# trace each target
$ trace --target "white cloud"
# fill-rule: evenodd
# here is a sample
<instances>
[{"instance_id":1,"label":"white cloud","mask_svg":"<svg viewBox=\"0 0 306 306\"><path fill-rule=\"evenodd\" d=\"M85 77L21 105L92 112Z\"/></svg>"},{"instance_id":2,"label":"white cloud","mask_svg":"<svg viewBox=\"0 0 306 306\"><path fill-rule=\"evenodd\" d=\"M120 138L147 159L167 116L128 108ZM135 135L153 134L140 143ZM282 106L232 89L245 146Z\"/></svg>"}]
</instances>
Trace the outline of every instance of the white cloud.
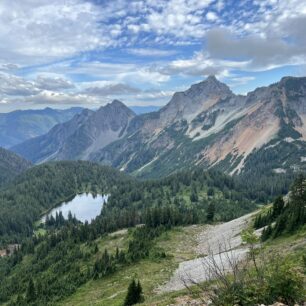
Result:
<instances>
[{"instance_id":1,"label":"white cloud","mask_svg":"<svg viewBox=\"0 0 306 306\"><path fill-rule=\"evenodd\" d=\"M71 82L65 79L58 77L48 77L40 75L36 78L35 82L36 86L41 89L50 90L56 90L56 91L60 90L71 89L75 87L75 85Z\"/></svg>"},{"instance_id":2,"label":"white cloud","mask_svg":"<svg viewBox=\"0 0 306 306\"><path fill-rule=\"evenodd\" d=\"M45 90L38 93L40 94L24 97L22 100L23 103L31 104L48 105L87 105L92 106L97 105L101 105L106 104L108 100L104 99L103 101L95 96L90 96L82 94L72 93L62 93ZM16 102L20 102L20 99L12 99L10 103Z\"/></svg>"},{"instance_id":3,"label":"white cloud","mask_svg":"<svg viewBox=\"0 0 306 306\"><path fill-rule=\"evenodd\" d=\"M0 93L1 95L14 96L26 96L35 94L39 93L40 90L35 86L35 84L20 77L8 74L2 73L0 75Z\"/></svg>"},{"instance_id":4,"label":"white cloud","mask_svg":"<svg viewBox=\"0 0 306 306\"><path fill-rule=\"evenodd\" d=\"M236 87L253 80L249 77L237 77L236 71L262 71L288 65L300 65L304 67L306 63L306 40L304 30L306 26L306 2L298 0L258 0L236 1L234 6L223 0L124 0L102 1L78 0L37 0L17 1L1 0L0 5L0 89L1 103L7 103L11 99L23 97L27 103L32 99L37 103L74 103L79 104L104 103L104 99L116 95L126 98L129 103L133 99L138 102L154 99L159 102L169 94L169 85L173 86L173 76L187 76L198 77L211 74L215 74L222 78L227 77ZM104 48L111 48L115 52L103 53ZM169 61L167 57L176 55L176 59ZM147 91L151 87L157 88L156 91ZM198 50L203 43L203 51ZM178 48L174 46L189 46Z\"/></svg>"},{"instance_id":5,"label":"white cloud","mask_svg":"<svg viewBox=\"0 0 306 306\"><path fill-rule=\"evenodd\" d=\"M111 39L107 27L100 27L99 23L104 16L102 8L87 1L75 0L55 0L51 1L47 0L15 1L3 0L0 3L0 54L2 61L17 62L24 65L30 62L42 62L50 59L61 58L74 55L86 51L106 47L114 43Z\"/></svg>"},{"instance_id":6,"label":"white cloud","mask_svg":"<svg viewBox=\"0 0 306 306\"><path fill-rule=\"evenodd\" d=\"M118 83L120 84L112 84L101 86L95 86L89 87L84 90L84 93L95 96L103 96L124 95L134 95L138 93L143 92L140 89L130 86L126 84Z\"/></svg>"},{"instance_id":7,"label":"white cloud","mask_svg":"<svg viewBox=\"0 0 306 306\"><path fill-rule=\"evenodd\" d=\"M210 21L214 21L218 20L218 17L216 13L211 11L209 11L206 15L207 20Z\"/></svg>"}]
</instances>

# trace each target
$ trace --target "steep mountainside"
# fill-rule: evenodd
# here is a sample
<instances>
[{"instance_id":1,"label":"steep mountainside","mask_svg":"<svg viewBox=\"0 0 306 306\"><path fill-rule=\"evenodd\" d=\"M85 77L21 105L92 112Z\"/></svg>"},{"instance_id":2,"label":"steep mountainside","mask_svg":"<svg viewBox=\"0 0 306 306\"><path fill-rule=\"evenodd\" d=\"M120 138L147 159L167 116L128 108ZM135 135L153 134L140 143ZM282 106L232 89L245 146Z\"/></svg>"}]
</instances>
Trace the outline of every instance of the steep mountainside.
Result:
<instances>
[{"instance_id":1,"label":"steep mountainside","mask_svg":"<svg viewBox=\"0 0 306 306\"><path fill-rule=\"evenodd\" d=\"M119 101L116 100L111 103L95 111L85 109L79 114L75 116L70 120L62 124L58 124L45 135L32 139L14 147L13 150L18 153L37 163L52 160L66 160L89 159L89 155L97 150L102 148L116 140L125 136L127 127L130 121L135 115L129 108Z\"/></svg>"},{"instance_id":2,"label":"steep mountainside","mask_svg":"<svg viewBox=\"0 0 306 306\"><path fill-rule=\"evenodd\" d=\"M2 148L0 148L0 186L7 182L31 166L31 163L22 158L14 153Z\"/></svg>"},{"instance_id":3,"label":"steep mountainside","mask_svg":"<svg viewBox=\"0 0 306 306\"><path fill-rule=\"evenodd\" d=\"M168 104L156 112L135 116L130 115L128 120L124 121L123 127L125 132L115 137L109 137L109 130L99 130L99 137L92 137L87 143L82 140L82 134L79 129L71 128L67 125L65 135L73 131L73 142L83 144L81 153L75 149L75 145L60 134L62 139L61 146L65 152L58 151L58 141L53 136L55 129L50 133L13 149L36 163L47 159L70 159L83 158L114 166L118 168L142 177L158 177L162 175L166 175L183 168L189 168L200 165L206 168L216 167L231 174L248 174L251 170L255 175L257 171L266 172L270 175L290 174L303 168L306 161L306 78L285 77L279 82L266 87L259 88L245 96L236 95L224 84L218 81L214 76L209 76L206 80L192 86L184 92L175 93ZM89 117L98 115L89 113L84 111ZM60 125L56 128L61 130L64 125ZM52 150L48 150L49 147L56 147Z\"/></svg>"},{"instance_id":4,"label":"steep mountainside","mask_svg":"<svg viewBox=\"0 0 306 306\"><path fill-rule=\"evenodd\" d=\"M206 167L215 166L231 174L245 172L252 168L259 166L267 167L266 162L270 162L272 172L281 173L303 167L306 155L305 145L306 129L306 78L283 78L280 82L267 87L259 88L245 96L237 96L232 93L227 86L221 83L213 77L209 77L207 80L193 86L185 92L175 94L169 103L158 112L138 117L131 123L129 136L102 149L97 154L91 155L91 159L104 163L110 163L115 166L142 176L155 176L168 174L178 169L199 165ZM284 154L274 154L280 151Z\"/></svg>"},{"instance_id":5,"label":"steep mountainside","mask_svg":"<svg viewBox=\"0 0 306 306\"><path fill-rule=\"evenodd\" d=\"M15 111L8 113L0 113L0 146L7 148L11 147L31 138L39 136L44 134L48 132L51 128L57 124L70 120L77 113L81 112L82 108L75 107L65 110L59 110L48 108L41 110L33 110Z\"/></svg>"}]
</instances>

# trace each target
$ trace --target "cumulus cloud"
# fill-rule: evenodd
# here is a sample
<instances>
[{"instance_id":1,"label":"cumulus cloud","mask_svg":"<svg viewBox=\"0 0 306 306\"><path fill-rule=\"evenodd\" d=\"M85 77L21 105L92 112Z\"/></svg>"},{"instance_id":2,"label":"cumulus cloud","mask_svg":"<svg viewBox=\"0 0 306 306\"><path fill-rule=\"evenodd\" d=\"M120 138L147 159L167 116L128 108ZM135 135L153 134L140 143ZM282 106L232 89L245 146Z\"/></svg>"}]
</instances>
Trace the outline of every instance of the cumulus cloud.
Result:
<instances>
[{"instance_id":1,"label":"cumulus cloud","mask_svg":"<svg viewBox=\"0 0 306 306\"><path fill-rule=\"evenodd\" d=\"M81 104L102 103L109 98L117 95L131 101L145 101L151 99L158 102L166 100L175 84L175 79L182 77L187 80L191 80L212 74L230 79L233 86L243 85L253 80L249 75L239 76L244 73L268 70L289 65L306 66L306 37L304 33L306 26L306 2L298 0L259 0L237 1L211 0L159 0L155 1L139 0L121 0L105 1L83 0L43 0L17 1L1 0L0 5L0 90L1 104L24 99L25 103ZM151 87L158 90L146 90ZM103 51L109 47L108 53Z\"/></svg>"},{"instance_id":2,"label":"cumulus cloud","mask_svg":"<svg viewBox=\"0 0 306 306\"><path fill-rule=\"evenodd\" d=\"M36 94L40 91L33 83L22 78L17 76L2 73L1 75L0 73L0 92L2 95L15 96L27 96Z\"/></svg>"},{"instance_id":3,"label":"cumulus cloud","mask_svg":"<svg viewBox=\"0 0 306 306\"><path fill-rule=\"evenodd\" d=\"M45 0L21 1L16 1L2 0L0 3L0 54L2 60L18 62L24 65L30 62L39 62L44 61L49 58L61 58L82 52L108 46L113 43L109 34L112 29L112 24L108 27L100 27L100 23L104 16L103 11L101 6L97 6L87 1L75 0L69 0L65 1L57 0L49 1Z\"/></svg>"},{"instance_id":4,"label":"cumulus cloud","mask_svg":"<svg viewBox=\"0 0 306 306\"><path fill-rule=\"evenodd\" d=\"M118 83L120 84L111 84L103 86L97 86L86 88L84 92L89 95L100 96L122 95L127 95L136 94L142 92L140 89L130 86L126 84Z\"/></svg>"},{"instance_id":5,"label":"cumulus cloud","mask_svg":"<svg viewBox=\"0 0 306 306\"><path fill-rule=\"evenodd\" d=\"M305 61L305 54L306 48L301 44L295 44L286 42L284 39L276 37L270 37L268 38L257 35L251 35L241 38L235 37L229 30L221 29L216 29L208 32L207 37L207 51L212 58L221 58L226 60L249 61L248 65L246 65L246 69L252 69L256 70L269 69L284 65L297 64ZM295 37L291 35L291 39Z\"/></svg>"},{"instance_id":6,"label":"cumulus cloud","mask_svg":"<svg viewBox=\"0 0 306 306\"><path fill-rule=\"evenodd\" d=\"M11 71L16 70L20 67L18 65L10 63L8 63L0 65L0 71Z\"/></svg>"},{"instance_id":7,"label":"cumulus cloud","mask_svg":"<svg viewBox=\"0 0 306 306\"><path fill-rule=\"evenodd\" d=\"M233 27L214 28L206 31L204 48L202 52L197 52L190 58L171 61L162 67L159 67L158 71L167 75L174 75L178 73L194 76L213 74L221 76L227 75L228 76L232 75L231 71L237 70L244 71L264 71L288 65L306 65L306 39L304 33L306 26L306 14L298 12L289 17L284 18L283 12L275 16L273 27L273 33L268 26L268 21L272 23L271 14L259 25L255 23L254 28L246 33L245 31L238 31ZM266 30L263 32L257 33L258 28Z\"/></svg>"},{"instance_id":8,"label":"cumulus cloud","mask_svg":"<svg viewBox=\"0 0 306 306\"><path fill-rule=\"evenodd\" d=\"M75 93L62 93L45 90L35 95L24 97L22 100L22 102L30 104L51 105L92 105L90 106L105 104L107 100L101 100L96 97L92 97L87 95ZM14 99L20 103L20 99Z\"/></svg>"},{"instance_id":9,"label":"cumulus cloud","mask_svg":"<svg viewBox=\"0 0 306 306\"><path fill-rule=\"evenodd\" d=\"M41 89L48 90L61 90L75 88L75 85L71 82L65 79L58 77L53 78L51 77L47 77L39 75L35 81L36 86Z\"/></svg>"}]
</instances>

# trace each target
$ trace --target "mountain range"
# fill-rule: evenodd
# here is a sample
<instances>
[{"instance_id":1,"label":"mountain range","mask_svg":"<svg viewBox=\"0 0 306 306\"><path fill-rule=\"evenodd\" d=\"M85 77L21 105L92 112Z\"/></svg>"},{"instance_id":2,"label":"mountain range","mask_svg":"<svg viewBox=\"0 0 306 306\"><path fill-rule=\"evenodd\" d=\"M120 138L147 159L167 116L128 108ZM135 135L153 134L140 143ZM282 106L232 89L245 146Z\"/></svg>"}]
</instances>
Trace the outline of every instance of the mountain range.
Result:
<instances>
[{"instance_id":1,"label":"mountain range","mask_svg":"<svg viewBox=\"0 0 306 306\"><path fill-rule=\"evenodd\" d=\"M70 160L81 159L107 164L142 177L156 177L169 174L179 169L201 166L206 168L215 167L231 174L241 174L256 169L276 174L292 172L303 169L306 159L306 78L286 77L274 84L256 89L246 95L235 95L227 85L220 82L212 75L205 80L191 86L187 91L175 93L167 105L155 112L137 115L121 102L116 100L96 111L84 110L67 122L56 125L47 134L34 138L12 148L15 152L36 163L54 160Z\"/></svg>"},{"instance_id":2,"label":"mountain range","mask_svg":"<svg viewBox=\"0 0 306 306\"><path fill-rule=\"evenodd\" d=\"M35 137L39 136L46 133L54 126L59 123L62 123L70 119L83 109L80 107L75 107L68 109L64 110L60 110L49 108L38 110L21 110L15 111L8 113L0 113L0 147L8 148L14 145L16 145L29 139Z\"/></svg>"}]
</instances>

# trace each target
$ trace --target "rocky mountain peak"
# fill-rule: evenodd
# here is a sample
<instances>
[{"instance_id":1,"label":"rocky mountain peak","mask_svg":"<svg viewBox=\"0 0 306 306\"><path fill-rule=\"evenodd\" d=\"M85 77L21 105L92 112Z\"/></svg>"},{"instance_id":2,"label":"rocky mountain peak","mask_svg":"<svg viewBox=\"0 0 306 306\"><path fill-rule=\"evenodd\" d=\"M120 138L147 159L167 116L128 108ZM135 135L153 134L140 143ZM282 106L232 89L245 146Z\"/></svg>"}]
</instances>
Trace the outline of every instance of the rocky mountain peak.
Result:
<instances>
[{"instance_id":1,"label":"rocky mountain peak","mask_svg":"<svg viewBox=\"0 0 306 306\"><path fill-rule=\"evenodd\" d=\"M225 84L219 81L215 76L211 75L205 80L199 83L192 85L186 92L187 95L194 96L207 96L205 97L212 96L222 96L233 95L233 94L229 87Z\"/></svg>"},{"instance_id":2,"label":"rocky mountain peak","mask_svg":"<svg viewBox=\"0 0 306 306\"><path fill-rule=\"evenodd\" d=\"M108 112L106 113L110 112L114 113L119 112L122 114L124 113L125 114L129 117L133 117L137 115L136 114L122 102L119 100L116 99L104 106L102 106L98 109L97 113L99 113L104 112L102 113Z\"/></svg>"}]
</instances>

